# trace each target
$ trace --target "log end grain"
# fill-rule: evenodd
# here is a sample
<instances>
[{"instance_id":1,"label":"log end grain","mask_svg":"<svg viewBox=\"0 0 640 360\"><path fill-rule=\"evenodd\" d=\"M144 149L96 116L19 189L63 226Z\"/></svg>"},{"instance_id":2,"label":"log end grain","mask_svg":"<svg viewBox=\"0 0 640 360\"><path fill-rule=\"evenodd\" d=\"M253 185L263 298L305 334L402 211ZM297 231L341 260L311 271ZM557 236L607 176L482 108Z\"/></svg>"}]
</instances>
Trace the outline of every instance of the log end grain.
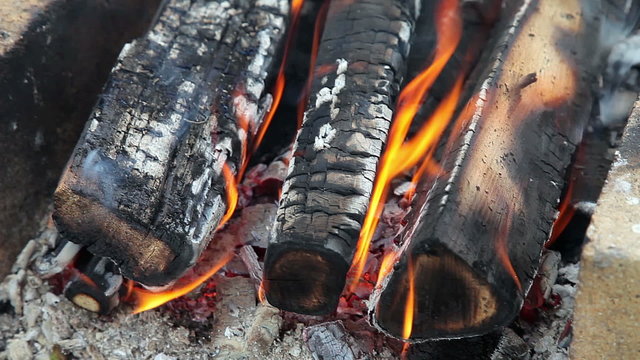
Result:
<instances>
[{"instance_id":1,"label":"log end grain","mask_svg":"<svg viewBox=\"0 0 640 360\"><path fill-rule=\"evenodd\" d=\"M515 317L522 301L511 301L512 294L508 294L489 282L473 268L444 246L436 246L425 252L413 255L413 272L409 271L407 261L402 261L397 265L377 303L374 322L384 331L397 337L402 337L404 321L397 319L404 319L411 275L415 288L415 302L411 340L458 338L483 334L500 327Z\"/></svg>"},{"instance_id":2,"label":"log end grain","mask_svg":"<svg viewBox=\"0 0 640 360\"><path fill-rule=\"evenodd\" d=\"M183 258L190 258L192 254L186 254L188 247L181 254L169 247L166 242L147 232L141 227L124 220L102 204L92 199L79 194L68 187L61 185L54 195L54 205L56 209L53 215L54 220L61 234L70 241L87 245L87 249L98 256L108 257L116 260L126 278L139 280L149 286L161 286L167 284L167 279L177 278L180 274L172 274L177 271L181 272L184 268L172 266L173 262ZM77 238L78 234L82 234L83 239Z\"/></svg>"},{"instance_id":3,"label":"log end grain","mask_svg":"<svg viewBox=\"0 0 640 360\"><path fill-rule=\"evenodd\" d=\"M325 315L334 311L337 307L340 294L344 288L346 276L349 266L342 257L329 249L318 247L312 248L280 243L270 245L268 249L267 261L265 265L264 286L268 302L272 305L283 310L310 315Z\"/></svg>"}]
</instances>

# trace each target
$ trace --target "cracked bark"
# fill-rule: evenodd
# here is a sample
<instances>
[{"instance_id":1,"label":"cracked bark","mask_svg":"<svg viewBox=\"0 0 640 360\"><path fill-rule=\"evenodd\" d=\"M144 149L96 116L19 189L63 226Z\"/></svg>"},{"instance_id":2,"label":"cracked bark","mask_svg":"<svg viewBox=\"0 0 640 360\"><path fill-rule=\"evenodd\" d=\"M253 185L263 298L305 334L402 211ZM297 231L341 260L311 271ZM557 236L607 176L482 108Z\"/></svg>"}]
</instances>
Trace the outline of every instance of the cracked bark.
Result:
<instances>
[{"instance_id":1,"label":"cracked bark","mask_svg":"<svg viewBox=\"0 0 640 360\"><path fill-rule=\"evenodd\" d=\"M158 6L159 0L130 1L126 0L99 1L89 0L9 0L0 2L0 152L0 263L0 277L4 277L27 240L37 235L60 175L123 44L142 34L148 27Z\"/></svg>"},{"instance_id":2,"label":"cracked bark","mask_svg":"<svg viewBox=\"0 0 640 360\"><path fill-rule=\"evenodd\" d=\"M553 224L566 170L587 121L592 101L589 89L597 64L589 59L596 45L592 40L597 29L592 15L582 9L582 2L526 1L512 16L475 91L462 116L463 121L450 146L445 150L442 175L434 181L422 181L405 229L400 236L404 242L401 258L372 299L374 305L373 320L380 329L396 337L403 337L403 321L410 280L415 284L415 304L411 340L454 338L484 334L508 324L516 315L535 275L543 245L548 238Z\"/></svg>"},{"instance_id":3,"label":"cracked bark","mask_svg":"<svg viewBox=\"0 0 640 360\"><path fill-rule=\"evenodd\" d=\"M265 93L265 82L284 34L288 2L284 0L234 1L172 0L166 6L149 34L124 47L54 195L54 219L62 235L74 242L84 245L95 255L114 259L126 277L148 286L164 286L177 278L196 261L226 210L225 186L222 168L226 162L235 173L241 164L243 149L256 131L270 105L271 96Z\"/></svg>"},{"instance_id":4,"label":"cracked bark","mask_svg":"<svg viewBox=\"0 0 640 360\"><path fill-rule=\"evenodd\" d=\"M302 127L297 136L293 154L265 261L265 283L266 297L271 304L285 310L308 314L325 314L334 310L345 283L346 274L351 262L373 184L377 163L385 143L392 115L393 104L403 77L410 38L417 12L412 1L367 0L354 2L341 0L331 2L319 49L311 95Z\"/></svg>"}]
</instances>

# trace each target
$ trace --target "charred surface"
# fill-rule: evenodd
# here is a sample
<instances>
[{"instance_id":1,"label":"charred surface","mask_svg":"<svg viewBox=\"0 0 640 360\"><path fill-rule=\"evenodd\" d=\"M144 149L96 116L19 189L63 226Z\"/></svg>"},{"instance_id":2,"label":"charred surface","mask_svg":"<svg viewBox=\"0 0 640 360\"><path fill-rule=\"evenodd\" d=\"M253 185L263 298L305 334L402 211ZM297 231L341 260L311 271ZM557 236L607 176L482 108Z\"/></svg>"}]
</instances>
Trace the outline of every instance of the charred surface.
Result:
<instances>
[{"instance_id":1,"label":"charred surface","mask_svg":"<svg viewBox=\"0 0 640 360\"><path fill-rule=\"evenodd\" d=\"M385 143L392 116L394 100L403 77L410 39L417 11L411 1L389 0L341 1L331 2L320 45L311 95L301 130L298 134L288 176L283 187L283 193L265 263L265 286L267 299L273 305L285 310L307 314L328 314L336 308L353 254L372 189L377 163ZM290 266L293 259L301 262L300 267Z\"/></svg>"},{"instance_id":2,"label":"charred surface","mask_svg":"<svg viewBox=\"0 0 640 360\"><path fill-rule=\"evenodd\" d=\"M408 226L401 235L405 244L401 259L387 279L381 293L376 294L375 321L380 328L397 337L402 336L403 318L410 280L415 284L415 304L411 340L419 340L462 337L483 334L504 326L516 316L537 269L543 244L548 238L555 217L565 173L588 118L592 98L589 90L596 64L590 58L595 46L593 32L597 30L591 14L581 7L585 2L528 1L512 15L476 93L462 113L459 133L447 149L443 163L443 174L433 182L424 181L420 184L415 207L408 219Z\"/></svg>"},{"instance_id":3,"label":"charred surface","mask_svg":"<svg viewBox=\"0 0 640 360\"><path fill-rule=\"evenodd\" d=\"M75 1L53 0L10 0L0 2L0 169L0 272L0 278L7 274L15 258L28 239L34 237L46 212L59 177L88 116L123 44L140 35L147 29L160 0L119 0L107 1L79 0Z\"/></svg>"},{"instance_id":4,"label":"charred surface","mask_svg":"<svg viewBox=\"0 0 640 360\"><path fill-rule=\"evenodd\" d=\"M194 263L226 210L223 165L228 164L234 173L240 168L244 152L270 104L270 96L265 91L265 82L284 33L288 6L286 0L236 1L174 1L168 3L149 35L125 46L87 125L55 194L54 220L65 238L86 246L92 253L113 259L127 277L149 286L163 286L177 278Z\"/></svg>"},{"instance_id":5,"label":"charred surface","mask_svg":"<svg viewBox=\"0 0 640 360\"><path fill-rule=\"evenodd\" d=\"M107 314L119 304L119 291L123 281L122 275L114 263L108 259L93 256L87 253L82 253L86 258L77 262L75 270L79 273L65 286L64 293L66 297L76 305L89 311L101 314Z\"/></svg>"}]
</instances>

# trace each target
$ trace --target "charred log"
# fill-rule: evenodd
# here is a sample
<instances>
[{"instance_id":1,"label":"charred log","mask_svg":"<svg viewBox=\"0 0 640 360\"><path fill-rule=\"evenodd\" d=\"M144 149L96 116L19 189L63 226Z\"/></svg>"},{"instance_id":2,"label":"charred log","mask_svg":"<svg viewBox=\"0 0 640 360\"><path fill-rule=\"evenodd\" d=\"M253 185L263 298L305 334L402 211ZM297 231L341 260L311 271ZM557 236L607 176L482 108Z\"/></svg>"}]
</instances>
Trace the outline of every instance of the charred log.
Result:
<instances>
[{"instance_id":1,"label":"charred log","mask_svg":"<svg viewBox=\"0 0 640 360\"><path fill-rule=\"evenodd\" d=\"M119 290L123 282L123 279L118 268L111 260L90 255L85 253L88 257L88 261L85 259L84 263L78 264L75 270L78 271L73 279L65 286L64 293L66 297L76 305L89 311L98 313L103 315L108 313L116 307L119 303Z\"/></svg>"},{"instance_id":2,"label":"charred log","mask_svg":"<svg viewBox=\"0 0 640 360\"><path fill-rule=\"evenodd\" d=\"M307 314L328 314L336 308L354 252L372 188L378 159L384 146L391 119L394 100L403 77L409 42L417 12L408 1L369 0L356 2L337 0L331 2L319 49L310 99L301 129L298 134L275 225L265 260L265 283L266 297L271 304L285 310Z\"/></svg>"},{"instance_id":3,"label":"charred log","mask_svg":"<svg viewBox=\"0 0 640 360\"><path fill-rule=\"evenodd\" d=\"M72 241L83 245L96 255L113 259L126 277L149 286L163 286L174 280L195 263L226 210L224 166L229 165L227 176L241 167L245 151L270 105L271 96L265 93L265 83L284 32L287 0L237 1L169 1L149 35L125 46L66 169L55 194L54 220L62 234Z\"/></svg>"},{"instance_id":4,"label":"charred log","mask_svg":"<svg viewBox=\"0 0 640 360\"><path fill-rule=\"evenodd\" d=\"M415 207L408 219L409 226L401 234L404 244L401 259L375 296L374 322L384 331L397 337L403 337L403 319L407 299L412 289L414 299L411 340L454 338L484 334L508 324L516 315L535 275L544 242L548 239L554 220L566 169L579 142L589 113L592 99L588 85L593 78L595 63L589 58L595 47L593 32L598 30L584 2L527 1L510 17L503 38L495 49L492 61L457 125L463 130L450 142L442 164L443 174L433 182L421 181Z\"/></svg>"},{"instance_id":5,"label":"charred log","mask_svg":"<svg viewBox=\"0 0 640 360\"><path fill-rule=\"evenodd\" d=\"M4 277L27 240L36 236L49 205L51 195L105 81L124 43L144 34L161 0L66 1L62 0L39 0L35 1L3 1L0 5L0 146L0 210L0 277Z\"/></svg>"}]
</instances>

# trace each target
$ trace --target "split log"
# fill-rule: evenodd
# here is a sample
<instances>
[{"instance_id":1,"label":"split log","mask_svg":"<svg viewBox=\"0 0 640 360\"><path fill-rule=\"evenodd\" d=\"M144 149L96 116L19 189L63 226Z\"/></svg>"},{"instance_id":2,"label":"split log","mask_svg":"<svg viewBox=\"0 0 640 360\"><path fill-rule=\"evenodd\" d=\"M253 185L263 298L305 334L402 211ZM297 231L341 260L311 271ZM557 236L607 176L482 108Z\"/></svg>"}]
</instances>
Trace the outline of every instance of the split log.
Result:
<instances>
[{"instance_id":1,"label":"split log","mask_svg":"<svg viewBox=\"0 0 640 360\"><path fill-rule=\"evenodd\" d=\"M107 314L119 304L119 290L123 282L123 279L117 266L110 259L93 256L85 253L85 257L75 265L76 276L65 286L64 293L66 297L76 305L89 311L103 315Z\"/></svg>"},{"instance_id":2,"label":"split log","mask_svg":"<svg viewBox=\"0 0 640 360\"><path fill-rule=\"evenodd\" d=\"M412 288L414 301L411 340L454 338L484 334L507 324L516 316L536 272L544 242L548 239L555 217L566 169L580 139L591 108L592 98L589 90L596 64L590 56L594 50L595 15L588 13L587 1L526 0L512 15L481 82L456 126L461 130L452 140L442 163L443 174L433 182L423 181L418 187L416 205L401 236L404 243L400 260L373 297L375 305L373 319L379 328L395 337L404 337L403 330L406 302Z\"/></svg>"},{"instance_id":3,"label":"split log","mask_svg":"<svg viewBox=\"0 0 640 360\"><path fill-rule=\"evenodd\" d=\"M41 220L49 210L50 198L66 162L123 44L140 35L147 29L161 0L118 0L106 1L84 0L6 0L0 2L0 124L0 234L0 279L7 275L16 256L28 240L36 236L42 225Z\"/></svg>"},{"instance_id":4,"label":"split log","mask_svg":"<svg viewBox=\"0 0 640 360\"><path fill-rule=\"evenodd\" d=\"M70 240L83 245L96 255L113 259L126 277L148 286L163 286L176 279L194 264L226 210L225 183L223 168L227 163L232 173L240 168L244 153L270 105L271 96L265 93L265 82L284 34L288 2L284 0L236 1L171 0L148 35L125 46L101 96L55 193L54 219L61 233Z\"/></svg>"},{"instance_id":5,"label":"split log","mask_svg":"<svg viewBox=\"0 0 640 360\"><path fill-rule=\"evenodd\" d=\"M377 0L355 1L337 0L331 2L319 48L310 100L296 141L275 224L265 260L265 287L267 300L278 308L299 313L316 315L329 313L336 308L354 252L372 189L377 163L385 143L393 112L393 103L403 77L410 38L418 11L413 6L414 2L399 0Z\"/></svg>"}]
</instances>

